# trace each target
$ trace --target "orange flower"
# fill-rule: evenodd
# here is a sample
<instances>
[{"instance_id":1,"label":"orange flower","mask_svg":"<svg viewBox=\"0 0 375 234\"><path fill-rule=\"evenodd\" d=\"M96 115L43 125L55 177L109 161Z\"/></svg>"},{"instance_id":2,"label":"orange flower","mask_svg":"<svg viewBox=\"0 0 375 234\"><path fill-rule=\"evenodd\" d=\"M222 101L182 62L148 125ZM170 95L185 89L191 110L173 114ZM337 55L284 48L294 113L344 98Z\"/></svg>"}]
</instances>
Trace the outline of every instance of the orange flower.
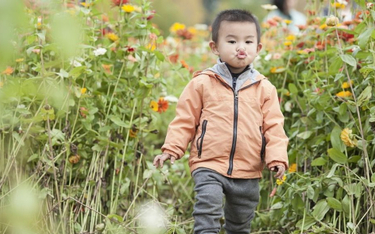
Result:
<instances>
[{"instance_id":1,"label":"orange flower","mask_svg":"<svg viewBox=\"0 0 375 234\"><path fill-rule=\"evenodd\" d=\"M76 155L73 155L69 157L68 161L72 164L76 164L80 161L80 157L77 153Z\"/></svg>"},{"instance_id":2,"label":"orange flower","mask_svg":"<svg viewBox=\"0 0 375 234\"><path fill-rule=\"evenodd\" d=\"M135 129L131 128L129 131L129 137L134 138L136 138L137 137L138 129L134 128Z\"/></svg>"},{"instance_id":3,"label":"orange flower","mask_svg":"<svg viewBox=\"0 0 375 234\"><path fill-rule=\"evenodd\" d=\"M180 54L173 54L169 56L169 58L170 62L174 64L177 63L179 55Z\"/></svg>"},{"instance_id":4,"label":"orange flower","mask_svg":"<svg viewBox=\"0 0 375 234\"><path fill-rule=\"evenodd\" d=\"M180 60L181 65L185 68L189 70L189 66L184 60Z\"/></svg>"},{"instance_id":5,"label":"orange flower","mask_svg":"<svg viewBox=\"0 0 375 234\"><path fill-rule=\"evenodd\" d=\"M112 65L110 64L106 65L108 64L102 64L102 66L106 73L111 73L111 69Z\"/></svg>"},{"instance_id":6,"label":"orange flower","mask_svg":"<svg viewBox=\"0 0 375 234\"><path fill-rule=\"evenodd\" d=\"M86 117L88 113L88 109L84 107L80 107L79 111L80 115L84 118L86 118Z\"/></svg>"},{"instance_id":7,"label":"orange flower","mask_svg":"<svg viewBox=\"0 0 375 234\"><path fill-rule=\"evenodd\" d=\"M15 70L11 67L9 66L1 73L7 75L11 75L14 71Z\"/></svg>"},{"instance_id":8,"label":"orange flower","mask_svg":"<svg viewBox=\"0 0 375 234\"><path fill-rule=\"evenodd\" d=\"M168 108L169 104L168 101L164 100L165 99L161 97L160 99L159 97L158 106L158 112L160 113L165 112Z\"/></svg>"}]
</instances>

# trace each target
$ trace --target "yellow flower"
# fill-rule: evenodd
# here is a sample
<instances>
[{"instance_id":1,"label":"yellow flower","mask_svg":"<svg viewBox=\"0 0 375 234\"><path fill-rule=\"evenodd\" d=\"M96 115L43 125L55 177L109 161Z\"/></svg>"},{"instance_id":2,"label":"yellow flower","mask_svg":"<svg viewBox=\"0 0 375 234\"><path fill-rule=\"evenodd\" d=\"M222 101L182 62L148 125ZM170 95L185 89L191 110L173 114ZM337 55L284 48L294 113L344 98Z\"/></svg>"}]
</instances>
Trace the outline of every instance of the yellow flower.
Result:
<instances>
[{"instance_id":1,"label":"yellow flower","mask_svg":"<svg viewBox=\"0 0 375 234\"><path fill-rule=\"evenodd\" d=\"M271 73L280 73L285 71L285 68L283 67L272 67L270 70Z\"/></svg>"},{"instance_id":2,"label":"yellow flower","mask_svg":"<svg viewBox=\"0 0 375 234\"><path fill-rule=\"evenodd\" d=\"M87 8L91 6L93 4L91 3L82 2L79 4Z\"/></svg>"},{"instance_id":3,"label":"yellow flower","mask_svg":"<svg viewBox=\"0 0 375 234\"><path fill-rule=\"evenodd\" d=\"M349 91L342 91L336 94L337 97L344 97L342 98L347 97L353 96L351 95L353 94Z\"/></svg>"},{"instance_id":4,"label":"yellow flower","mask_svg":"<svg viewBox=\"0 0 375 234\"><path fill-rule=\"evenodd\" d=\"M282 179L281 181L281 179L277 179L276 182L277 185L280 185L284 183L287 177L286 176L285 174Z\"/></svg>"},{"instance_id":5,"label":"yellow flower","mask_svg":"<svg viewBox=\"0 0 375 234\"><path fill-rule=\"evenodd\" d=\"M109 33L105 35L110 39L110 40L115 42L115 41L119 40L119 37L114 33Z\"/></svg>"},{"instance_id":6,"label":"yellow flower","mask_svg":"<svg viewBox=\"0 0 375 234\"><path fill-rule=\"evenodd\" d=\"M327 28L327 24L323 24L319 26L320 29L324 29Z\"/></svg>"},{"instance_id":7,"label":"yellow flower","mask_svg":"<svg viewBox=\"0 0 375 234\"><path fill-rule=\"evenodd\" d=\"M24 61L24 58L20 58L15 60L16 62L20 62Z\"/></svg>"},{"instance_id":8,"label":"yellow flower","mask_svg":"<svg viewBox=\"0 0 375 234\"><path fill-rule=\"evenodd\" d=\"M87 88L81 88L81 94L85 94L87 92Z\"/></svg>"},{"instance_id":9,"label":"yellow flower","mask_svg":"<svg viewBox=\"0 0 375 234\"><path fill-rule=\"evenodd\" d=\"M288 35L286 38L287 41L294 41L296 39L295 35Z\"/></svg>"},{"instance_id":10,"label":"yellow flower","mask_svg":"<svg viewBox=\"0 0 375 234\"><path fill-rule=\"evenodd\" d=\"M134 11L135 10L134 6L127 4L128 5L123 5L122 8L122 10L128 13L130 13Z\"/></svg>"},{"instance_id":11,"label":"yellow flower","mask_svg":"<svg viewBox=\"0 0 375 234\"><path fill-rule=\"evenodd\" d=\"M357 146L357 138L356 140L354 134L352 134L352 130L348 128L344 128L346 129L343 129L340 135L341 140L343 141L346 146L353 147Z\"/></svg>"},{"instance_id":12,"label":"yellow flower","mask_svg":"<svg viewBox=\"0 0 375 234\"><path fill-rule=\"evenodd\" d=\"M151 109L156 112L158 111L158 103L155 101L151 101L150 106Z\"/></svg>"},{"instance_id":13,"label":"yellow flower","mask_svg":"<svg viewBox=\"0 0 375 234\"><path fill-rule=\"evenodd\" d=\"M290 41L285 41L284 44L285 46L289 46L293 43Z\"/></svg>"},{"instance_id":14,"label":"yellow flower","mask_svg":"<svg viewBox=\"0 0 375 234\"><path fill-rule=\"evenodd\" d=\"M129 137L134 138L136 138L137 137L138 129L134 128L133 130L132 127L129 131Z\"/></svg>"},{"instance_id":15,"label":"yellow flower","mask_svg":"<svg viewBox=\"0 0 375 234\"><path fill-rule=\"evenodd\" d=\"M304 50L298 50L297 53L300 54L308 54L308 52Z\"/></svg>"},{"instance_id":16,"label":"yellow flower","mask_svg":"<svg viewBox=\"0 0 375 234\"><path fill-rule=\"evenodd\" d=\"M349 83L347 82L345 82L342 84L342 88L345 89L350 87ZM352 79L350 83L353 84L353 83Z\"/></svg>"},{"instance_id":17,"label":"yellow flower","mask_svg":"<svg viewBox=\"0 0 375 234\"><path fill-rule=\"evenodd\" d=\"M173 32L178 32L176 31L181 30L185 29L186 26L184 24L178 23L177 22L175 23L170 27L170 31Z\"/></svg>"},{"instance_id":18,"label":"yellow flower","mask_svg":"<svg viewBox=\"0 0 375 234\"><path fill-rule=\"evenodd\" d=\"M288 168L289 173L293 173L297 171L297 165L298 164L294 163L289 167L289 170Z\"/></svg>"},{"instance_id":19,"label":"yellow flower","mask_svg":"<svg viewBox=\"0 0 375 234\"><path fill-rule=\"evenodd\" d=\"M344 9L346 5L347 4L336 2L334 3L332 3L331 6L337 9L339 8Z\"/></svg>"},{"instance_id":20,"label":"yellow flower","mask_svg":"<svg viewBox=\"0 0 375 234\"><path fill-rule=\"evenodd\" d=\"M292 21L293 20L283 20L288 26Z\"/></svg>"},{"instance_id":21,"label":"yellow flower","mask_svg":"<svg viewBox=\"0 0 375 234\"><path fill-rule=\"evenodd\" d=\"M151 50L152 51L154 51L156 48L156 44L155 43L151 43L149 44L148 44L147 48Z\"/></svg>"}]
</instances>

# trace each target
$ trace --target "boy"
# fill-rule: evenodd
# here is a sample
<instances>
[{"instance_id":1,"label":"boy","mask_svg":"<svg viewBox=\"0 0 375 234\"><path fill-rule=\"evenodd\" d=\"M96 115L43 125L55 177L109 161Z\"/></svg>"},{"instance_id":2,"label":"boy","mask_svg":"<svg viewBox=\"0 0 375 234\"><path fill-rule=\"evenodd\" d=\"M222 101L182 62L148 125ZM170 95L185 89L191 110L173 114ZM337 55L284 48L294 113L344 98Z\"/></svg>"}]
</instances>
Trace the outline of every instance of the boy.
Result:
<instances>
[{"instance_id":1,"label":"boy","mask_svg":"<svg viewBox=\"0 0 375 234\"><path fill-rule=\"evenodd\" d=\"M195 183L196 201L193 214L195 220L194 233L220 233L220 219L224 213L225 221L224 228L228 234L250 233L250 222L254 216L254 212L259 200L259 182L264 164L271 170L277 172L275 177L282 178L288 165L287 150L288 139L283 128L284 118L280 110L276 89L267 79L252 67L252 63L262 47L260 40L260 27L258 22L251 13L244 10L227 10L220 12L212 24L212 40L209 44L213 53L219 56L217 64L199 73L188 83L180 97L176 110L176 116L169 126L165 142L161 149L163 153L154 157L154 166L162 166L166 160L171 159L171 163L183 156L187 146L191 141L191 150L189 160L189 164ZM223 201L225 197L225 204L223 210Z\"/></svg>"}]
</instances>

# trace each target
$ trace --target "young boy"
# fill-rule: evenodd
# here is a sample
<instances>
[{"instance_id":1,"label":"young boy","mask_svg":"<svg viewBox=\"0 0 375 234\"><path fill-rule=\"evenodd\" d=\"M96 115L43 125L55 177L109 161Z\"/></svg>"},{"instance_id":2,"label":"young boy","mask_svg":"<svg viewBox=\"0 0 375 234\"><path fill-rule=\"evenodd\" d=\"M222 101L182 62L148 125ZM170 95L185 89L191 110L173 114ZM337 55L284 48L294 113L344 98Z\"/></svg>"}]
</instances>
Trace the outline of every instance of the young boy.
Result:
<instances>
[{"instance_id":1,"label":"young boy","mask_svg":"<svg viewBox=\"0 0 375 234\"><path fill-rule=\"evenodd\" d=\"M171 159L171 163L183 156L188 145L191 141L191 150L189 160L189 164L195 183L196 201L193 214L195 220L194 233L220 233L220 219L224 213L225 222L224 228L228 234L250 233L250 222L254 216L254 212L259 200L259 179L262 175L264 164L272 171L277 172L275 177L282 178L288 165L287 150L288 139L283 128L284 118L281 112L275 87L262 75L252 67L252 63L262 47L260 40L260 27L258 22L251 13L244 10L227 10L220 12L212 24L212 40L209 44L213 53L219 57L216 65L199 73L188 83L180 97L176 110L176 116L169 126L165 142L162 148L162 154L155 157L153 162L156 167L162 166L166 160ZM223 209L223 201L225 197L225 204Z\"/></svg>"}]
</instances>

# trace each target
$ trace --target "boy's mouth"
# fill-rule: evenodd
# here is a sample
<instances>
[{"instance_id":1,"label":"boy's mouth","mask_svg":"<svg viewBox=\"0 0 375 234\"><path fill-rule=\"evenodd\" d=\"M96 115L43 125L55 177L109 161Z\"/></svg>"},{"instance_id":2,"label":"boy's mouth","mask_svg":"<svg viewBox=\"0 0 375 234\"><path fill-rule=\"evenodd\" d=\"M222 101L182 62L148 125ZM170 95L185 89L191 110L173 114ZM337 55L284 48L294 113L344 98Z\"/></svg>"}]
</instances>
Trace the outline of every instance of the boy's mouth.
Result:
<instances>
[{"instance_id":1,"label":"boy's mouth","mask_svg":"<svg viewBox=\"0 0 375 234\"><path fill-rule=\"evenodd\" d=\"M244 52L241 52L237 53L237 58L242 59L246 58L247 56L248 55Z\"/></svg>"}]
</instances>

